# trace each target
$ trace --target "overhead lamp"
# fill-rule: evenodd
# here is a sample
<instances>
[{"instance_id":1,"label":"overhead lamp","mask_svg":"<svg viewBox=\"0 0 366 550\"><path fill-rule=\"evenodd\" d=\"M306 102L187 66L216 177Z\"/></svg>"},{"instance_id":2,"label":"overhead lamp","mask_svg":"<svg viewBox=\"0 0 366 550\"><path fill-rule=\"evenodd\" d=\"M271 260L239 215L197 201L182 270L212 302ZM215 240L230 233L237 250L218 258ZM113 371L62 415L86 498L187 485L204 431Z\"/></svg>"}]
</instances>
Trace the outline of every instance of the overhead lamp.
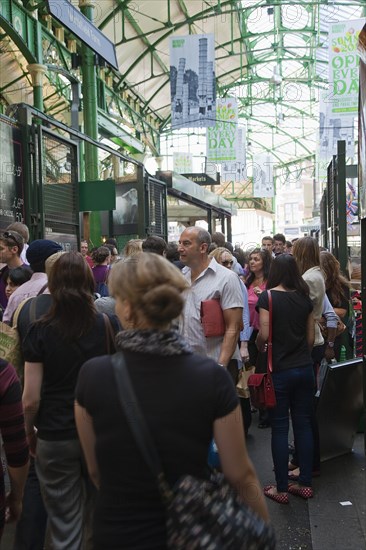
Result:
<instances>
[{"instance_id":1,"label":"overhead lamp","mask_svg":"<svg viewBox=\"0 0 366 550\"><path fill-rule=\"evenodd\" d=\"M270 81L273 85L278 86L282 83L282 77L279 72L279 69L277 65L275 65L273 71L273 73L270 79Z\"/></svg>"}]
</instances>

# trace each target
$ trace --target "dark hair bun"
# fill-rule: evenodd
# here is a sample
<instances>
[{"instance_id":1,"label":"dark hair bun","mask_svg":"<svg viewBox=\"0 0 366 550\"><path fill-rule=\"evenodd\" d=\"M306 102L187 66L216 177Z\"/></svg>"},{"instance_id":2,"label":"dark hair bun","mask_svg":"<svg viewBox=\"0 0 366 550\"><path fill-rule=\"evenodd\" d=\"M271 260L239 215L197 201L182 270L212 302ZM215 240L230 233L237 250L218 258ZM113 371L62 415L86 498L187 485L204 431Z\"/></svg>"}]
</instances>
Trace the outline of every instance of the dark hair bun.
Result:
<instances>
[{"instance_id":1,"label":"dark hair bun","mask_svg":"<svg viewBox=\"0 0 366 550\"><path fill-rule=\"evenodd\" d=\"M179 290L171 285L166 283L160 285L149 291L144 295L141 306L142 306L142 310L146 318L158 324L164 324L168 323L179 316L183 310L184 300Z\"/></svg>"}]
</instances>

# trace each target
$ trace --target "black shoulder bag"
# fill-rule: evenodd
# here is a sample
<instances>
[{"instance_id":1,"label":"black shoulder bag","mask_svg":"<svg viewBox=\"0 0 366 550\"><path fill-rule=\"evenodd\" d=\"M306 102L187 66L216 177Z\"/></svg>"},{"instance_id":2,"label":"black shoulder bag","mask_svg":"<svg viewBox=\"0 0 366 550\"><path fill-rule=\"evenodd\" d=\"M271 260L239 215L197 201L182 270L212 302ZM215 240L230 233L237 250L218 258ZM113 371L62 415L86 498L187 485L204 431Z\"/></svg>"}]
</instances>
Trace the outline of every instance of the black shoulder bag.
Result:
<instances>
[{"instance_id":1,"label":"black shoulder bag","mask_svg":"<svg viewBox=\"0 0 366 550\"><path fill-rule=\"evenodd\" d=\"M167 527L167 547L176 550L198 549L221 550L245 550L252 548L258 550L275 550L275 538L273 528L267 524L239 499L236 492L228 483L222 474L214 473L210 480L202 480L190 475L186 475L179 479L172 489L166 480L159 457L136 397L127 369L123 353L118 353L111 358L115 376L120 403L138 447L157 483L161 497L166 509Z\"/></svg>"}]
</instances>

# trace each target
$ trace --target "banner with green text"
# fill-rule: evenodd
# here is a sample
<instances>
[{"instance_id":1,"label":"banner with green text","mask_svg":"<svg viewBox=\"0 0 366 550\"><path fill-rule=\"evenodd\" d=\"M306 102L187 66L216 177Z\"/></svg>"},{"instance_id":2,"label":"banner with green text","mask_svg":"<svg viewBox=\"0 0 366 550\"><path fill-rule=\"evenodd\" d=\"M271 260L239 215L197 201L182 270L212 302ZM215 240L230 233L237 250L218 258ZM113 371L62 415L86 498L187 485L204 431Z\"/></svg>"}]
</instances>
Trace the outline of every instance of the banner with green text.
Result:
<instances>
[{"instance_id":1,"label":"banner with green text","mask_svg":"<svg viewBox=\"0 0 366 550\"><path fill-rule=\"evenodd\" d=\"M215 162L219 164L226 161L236 161L237 155L237 142L238 120L238 113L237 102L235 98L218 98L216 101L216 122L215 126L207 128L207 160L211 162Z\"/></svg>"},{"instance_id":2,"label":"banner with green text","mask_svg":"<svg viewBox=\"0 0 366 550\"><path fill-rule=\"evenodd\" d=\"M354 20L334 23L329 25L329 80L330 86L328 99L330 106L331 115L337 114L338 116L357 115L358 111L359 71L359 56L357 51L358 39L359 33L366 21L366 18Z\"/></svg>"}]
</instances>

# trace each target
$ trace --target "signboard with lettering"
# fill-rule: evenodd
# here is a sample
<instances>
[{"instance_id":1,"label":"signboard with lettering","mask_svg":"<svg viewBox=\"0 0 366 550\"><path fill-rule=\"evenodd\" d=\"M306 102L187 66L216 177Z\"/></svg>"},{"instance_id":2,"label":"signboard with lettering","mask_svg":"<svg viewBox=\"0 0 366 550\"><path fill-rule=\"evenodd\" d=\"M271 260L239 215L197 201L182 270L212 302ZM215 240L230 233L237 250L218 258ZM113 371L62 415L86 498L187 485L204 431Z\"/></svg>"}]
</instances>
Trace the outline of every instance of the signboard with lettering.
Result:
<instances>
[{"instance_id":1,"label":"signboard with lettering","mask_svg":"<svg viewBox=\"0 0 366 550\"><path fill-rule=\"evenodd\" d=\"M118 70L118 66L115 45L76 8L67 0L47 0L49 13L77 37L105 60L109 64L113 67Z\"/></svg>"},{"instance_id":2,"label":"signboard with lettering","mask_svg":"<svg viewBox=\"0 0 366 550\"><path fill-rule=\"evenodd\" d=\"M358 38L360 31L365 23L365 18L361 19L332 23L329 26L329 81L330 85L329 96L329 101L331 108L331 118L335 118L334 115L342 116L353 115L357 116L358 112L359 70L359 56L357 52Z\"/></svg>"},{"instance_id":3,"label":"signboard with lettering","mask_svg":"<svg viewBox=\"0 0 366 550\"><path fill-rule=\"evenodd\" d=\"M21 134L20 129L5 118L0 117L0 140L1 144L0 153L0 229L4 229L10 224L16 221L24 222L25 213L24 208L24 180L22 155Z\"/></svg>"},{"instance_id":4,"label":"signboard with lettering","mask_svg":"<svg viewBox=\"0 0 366 550\"><path fill-rule=\"evenodd\" d=\"M185 177L190 180L199 185L220 185L220 176L218 172L217 176L217 179L214 179L208 175L204 173L184 173L186 174L181 174Z\"/></svg>"},{"instance_id":5,"label":"signboard with lettering","mask_svg":"<svg viewBox=\"0 0 366 550\"><path fill-rule=\"evenodd\" d=\"M216 123L214 127L209 127L207 133L207 160L212 162L221 163L227 161L232 161L236 162L237 158L238 117L238 111L237 100L234 98L218 98L216 101Z\"/></svg>"}]
</instances>

